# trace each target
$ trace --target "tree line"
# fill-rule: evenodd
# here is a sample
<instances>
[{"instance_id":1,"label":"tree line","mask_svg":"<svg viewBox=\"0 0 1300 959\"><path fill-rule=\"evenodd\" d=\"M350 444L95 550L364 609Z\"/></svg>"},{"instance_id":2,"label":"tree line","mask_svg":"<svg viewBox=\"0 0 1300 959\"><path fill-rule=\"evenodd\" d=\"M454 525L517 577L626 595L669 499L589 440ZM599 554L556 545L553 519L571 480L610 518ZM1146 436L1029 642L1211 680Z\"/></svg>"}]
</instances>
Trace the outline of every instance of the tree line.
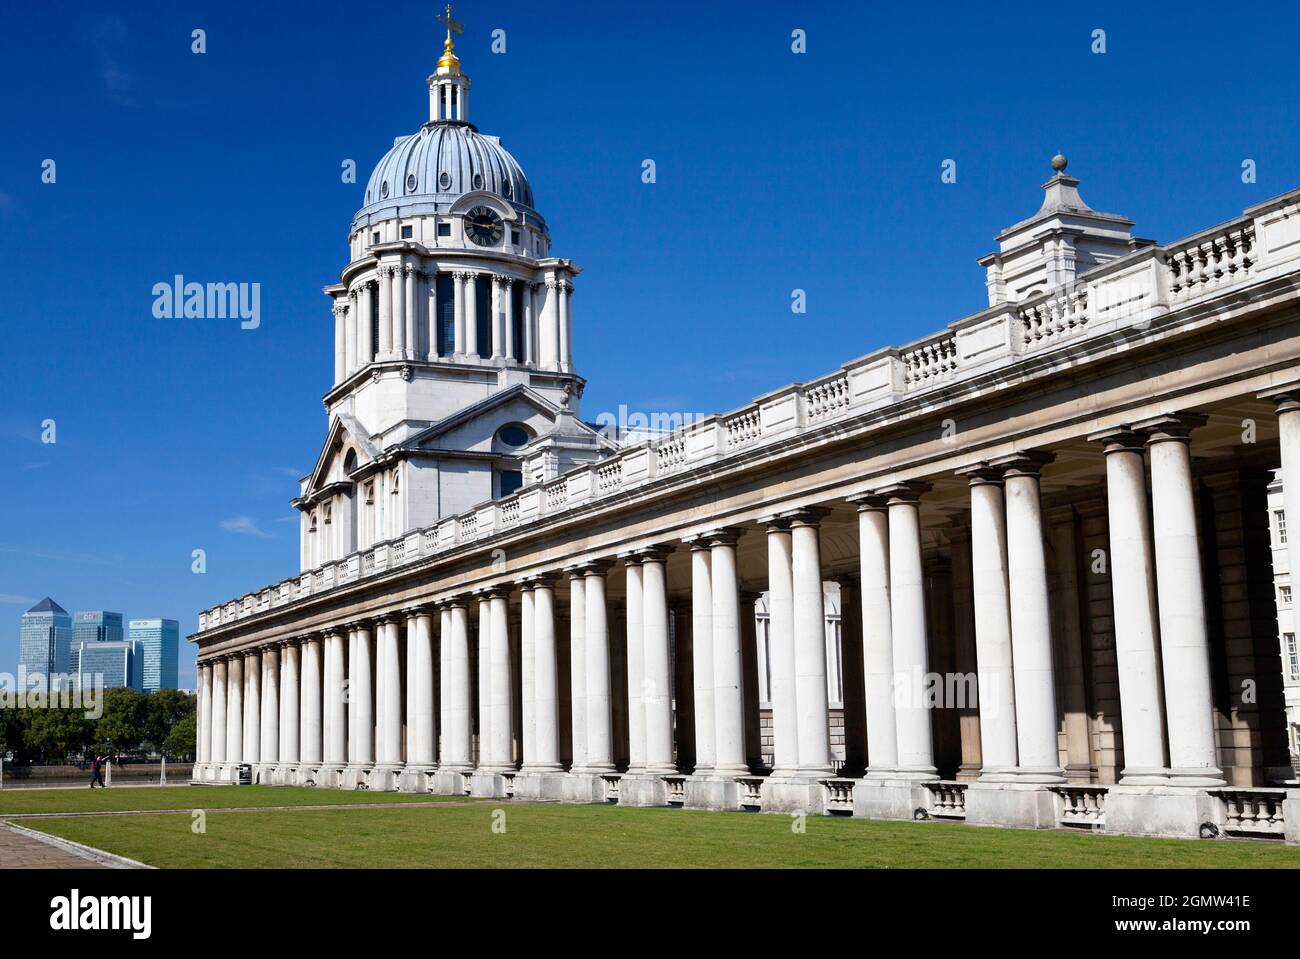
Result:
<instances>
[{"instance_id":1,"label":"tree line","mask_svg":"<svg viewBox=\"0 0 1300 959\"><path fill-rule=\"evenodd\" d=\"M0 754L13 764L58 763L83 760L97 753L120 759L165 755L171 759L190 760L194 756L196 740L196 697L171 689L145 693L126 688L104 690L101 715L88 718L84 706L0 709Z\"/></svg>"}]
</instances>

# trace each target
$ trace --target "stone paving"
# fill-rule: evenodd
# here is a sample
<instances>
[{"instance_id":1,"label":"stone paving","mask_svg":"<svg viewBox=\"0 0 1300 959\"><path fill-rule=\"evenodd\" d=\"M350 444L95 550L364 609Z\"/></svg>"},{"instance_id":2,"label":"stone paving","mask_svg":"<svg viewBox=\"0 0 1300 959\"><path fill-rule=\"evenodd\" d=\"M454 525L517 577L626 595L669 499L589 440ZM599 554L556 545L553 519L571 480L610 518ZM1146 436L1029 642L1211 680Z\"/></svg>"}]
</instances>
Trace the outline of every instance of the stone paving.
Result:
<instances>
[{"instance_id":1,"label":"stone paving","mask_svg":"<svg viewBox=\"0 0 1300 959\"><path fill-rule=\"evenodd\" d=\"M63 848L47 843L0 824L0 868L11 869L95 869L106 868L103 863L76 854Z\"/></svg>"}]
</instances>

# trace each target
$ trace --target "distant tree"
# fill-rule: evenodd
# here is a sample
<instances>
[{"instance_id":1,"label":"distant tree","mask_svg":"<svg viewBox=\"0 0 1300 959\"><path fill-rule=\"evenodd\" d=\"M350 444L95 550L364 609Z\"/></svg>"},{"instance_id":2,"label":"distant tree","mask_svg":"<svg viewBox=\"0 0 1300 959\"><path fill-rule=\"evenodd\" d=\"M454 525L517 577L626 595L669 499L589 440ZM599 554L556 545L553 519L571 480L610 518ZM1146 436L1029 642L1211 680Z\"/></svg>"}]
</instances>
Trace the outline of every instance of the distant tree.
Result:
<instances>
[{"instance_id":1,"label":"distant tree","mask_svg":"<svg viewBox=\"0 0 1300 959\"><path fill-rule=\"evenodd\" d=\"M95 727L94 744L96 748L103 748L105 744L111 743L114 752L130 752L139 749L144 739L143 730L143 721L145 709L145 695L129 688L120 687L104 691L103 712Z\"/></svg>"},{"instance_id":2,"label":"distant tree","mask_svg":"<svg viewBox=\"0 0 1300 959\"><path fill-rule=\"evenodd\" d=\"M0 755L12 752L14 763L22 763L30 761L25 741L25 734L29 711L24 709L4 708L0 710Z\"/></svg>"},{"instance_id":3,"label":"distant tree","mask_svg":"<svg viewBox=\"0 0 1300 959\"><path fill-rule=\"evenodd\" d=\"M165 751L168 756L178 759L192 759L195 753L197 736L197 718L192 710L190 713L177 721L172 727L165 741Z\"/></svg>"},{"instance_id":4,"label":"distant tree","mask_svg":"<svg viewBox=\"0 0 1300 959\"><path fill-rule=\"evenodd\" d=\"M196 698L173 689L165 689L148 694L145 698L143 709L142 741L153 751L158 751L163 748L175 724L187 716L193 715L196 707Z\"/></svg>"},{"instance_id":5,"label":"distant tree","mask_svg":"<svg viewBox=\"0 0 1300 959\"><path fill-rule=\"evenodd\" d=\"M93 738L94 727L79 708L49 708L29 711L23 737L25 746L32 757L42 762L61 762L73 755L81 755Z\"/></svg>"}]
</instances>

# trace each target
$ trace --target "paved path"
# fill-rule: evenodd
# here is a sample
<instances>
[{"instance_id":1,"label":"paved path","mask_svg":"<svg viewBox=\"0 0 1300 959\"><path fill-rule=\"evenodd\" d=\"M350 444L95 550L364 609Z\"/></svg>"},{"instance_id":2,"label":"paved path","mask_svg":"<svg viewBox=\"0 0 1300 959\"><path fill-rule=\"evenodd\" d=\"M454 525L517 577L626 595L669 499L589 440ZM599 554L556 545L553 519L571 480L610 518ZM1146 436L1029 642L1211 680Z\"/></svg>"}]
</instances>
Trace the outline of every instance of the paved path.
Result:
<instances>
[{"instance_id":1,"label":"paved path","mask_svg":"<svg viewBox=\"0 0 1300 959\"><path fill-rule=\"evenodd\" d=\"M105 868L105 864L73 851L68 847L54 845L7 827L0 823L0 864L7 869L92 869Z\"/></svg>"},{"instance_id":2,"label":"paved path","mask_svg":"<svg viewBox=\"0 0 1300 959\"><path fill-rule=\"evenodd\" d=\"M346 804L253 806L247 807L206 807L200 803L190 807L171 809L18 813L0 813L0 826L5 820L78 818L147 815L188 815L195 809L203 809L210 813L284 811L350 810L457 807L492 804L521 804L509 799L488 800L484 799L467 799L463 801L390 802Z\"/></svg>"}]
</instances>

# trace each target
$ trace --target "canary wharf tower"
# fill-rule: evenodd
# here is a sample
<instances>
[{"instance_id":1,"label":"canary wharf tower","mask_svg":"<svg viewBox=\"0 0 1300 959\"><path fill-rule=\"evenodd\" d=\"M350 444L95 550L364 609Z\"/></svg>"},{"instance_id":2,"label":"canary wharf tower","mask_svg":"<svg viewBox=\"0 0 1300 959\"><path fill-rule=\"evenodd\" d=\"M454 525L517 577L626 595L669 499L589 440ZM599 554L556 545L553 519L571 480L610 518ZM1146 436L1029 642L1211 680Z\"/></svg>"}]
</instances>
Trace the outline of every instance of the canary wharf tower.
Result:
<instances>
[{"instance_id":1,"label":"canary wharf tower","mask_svg":"<svg viewBox=\"0 0 1300 959\"><path fill-rule=\"evenodd\" d=\"M348 228L348 261L326 293L332 301L334 322L334 382L324 398L329 430L313 472L303 479L295 505L301 513L301 566L308 570L518 490L524 483L551 478L598 452L602 440L576 418L584 380L575 373L571 300L578 265L551 255L551 237L524 170L496 136L486 135L470 120L470 82L455 51L449 11L443 53L428 81L428 118L415 133L397 137L369 175L362 206Z\"/></svg>"}]
</instances>

